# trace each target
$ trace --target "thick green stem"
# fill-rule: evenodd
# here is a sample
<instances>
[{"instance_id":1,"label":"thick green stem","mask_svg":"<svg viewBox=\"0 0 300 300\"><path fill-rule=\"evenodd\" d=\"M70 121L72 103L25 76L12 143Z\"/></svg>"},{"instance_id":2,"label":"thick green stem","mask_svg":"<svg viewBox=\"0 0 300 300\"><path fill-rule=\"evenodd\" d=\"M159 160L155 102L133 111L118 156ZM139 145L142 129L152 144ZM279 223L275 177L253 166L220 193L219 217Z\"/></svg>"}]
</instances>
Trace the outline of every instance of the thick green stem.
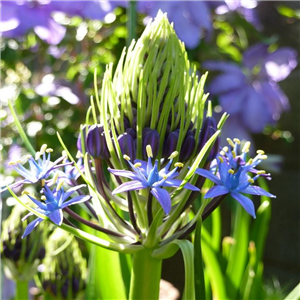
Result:
<instances>
[{"instance_id":1,"label":"thick green stem","mask_svg":"<svg viewBox=\"0 0 300 300\"><path fill-rule=\"evenodd\" d=\"M152 250L150 249L143 249L133 254L132 271L130 289L129 300L138 300L147 299L152 300L159 299L159 289L161 276L162 260L156 259L151 256Z\"/></svg>"},{"instance_id":2,"label":"thick green stem","mask_svg":"<svg viewBox=\"0 0 300 300\"><path fill-rule=\"evenodd\" d=\"M127 46L129 46L130 45L132 40L136 38L136 1L129 1L128 16L128 33Z\"/></svg>"},{"instance_id":3,"label":"thick green stem","mask_svg":"<svg viewBox=\"0 0 300 300\"><path fill-rule=\"evenodd\" d=\"M22 281L18 280L17 282L16 280L16 294L15 299L17 300L21 300L19 299L25 300L29 299L28 294L28 281Z\"/></svg>"}]
</instances>

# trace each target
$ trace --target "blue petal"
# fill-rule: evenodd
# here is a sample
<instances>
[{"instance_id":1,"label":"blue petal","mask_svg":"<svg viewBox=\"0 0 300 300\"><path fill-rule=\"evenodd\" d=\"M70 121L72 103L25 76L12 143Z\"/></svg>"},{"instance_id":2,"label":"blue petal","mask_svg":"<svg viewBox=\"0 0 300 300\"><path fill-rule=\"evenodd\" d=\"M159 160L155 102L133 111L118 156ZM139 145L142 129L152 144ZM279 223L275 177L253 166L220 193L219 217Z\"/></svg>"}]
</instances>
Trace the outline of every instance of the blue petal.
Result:
<instances>
[{"instance_id":1,"label":"blue petal","mask_svg":"<svg viewBox=\"0 0 300 300\"><path fill-rule=\"evenodd\" d=\"M171 208L171 199L169 194L166 190L156 187L154 188L152 188L151 191L152 195L156 198L161 205L165 213L167 214L170 212Z\"/></svg>"},{"instance_id":2,"label":"blue petal","mask_svg":"<svg viewBox=\"0 0 300 300\"><path fill-rule=\"evenodd\" d=\"M23 236L22 234L22 238L26 237L27 235L31 233L31 232L38 224L44 220L43 218L38 218L34 220L30 223L28 225L25 230Z\"/></svg>"},{"instance_id":3,"label":"blue petal","mask_svg":"<svg viewBox=\"0 0 300 300\"><path fill-rule=\"evenodd\" d=\"M39 207L44 210L47 210L47 205L30 196L31 195L27 195L31 200L33 202Z\"/></svg>"},{"instance_id":4,"label":"blue petal","mask_svg":"<svg viewBox=\"0 0 300 300\"><path fill-rule=\"evenodd\" d=\"M51 221L60 226L62 224L63 218L63 213L61 209L57 209L53 211L47 216L49 217Z\"/></svg>"},{"instance_id":5,"label":"blue petal","mask_svg":"<svg viewBox=\"0 0 300 300\"><path fill-rule=\"evenodd\" d=\"M68 206L83 202L87 201L91 199L91 196L84 196L83 195L75 197L68 201L62 204L60 207L62 209Z\"/></svg>"},{"instance_id":6,"label":"blue petal","mask_svg":"<svg viewBox=\"0 0 300 300\"><path fill-rule=\"evenodd\" d=\"M63 202L71 195L76 191L81 188L85 187L87 185L83 184L81 185L79 185L69 189L68 191L64 193L60 200L61 201Z\"/></svg>"},{"instance_id":7,"label":"blue petal","mask_svg":"<svg viewBox=\"0 0 300 300\"><path fill-rule=\"evenodd\" d=\"M137 175L130 171L125 170L121 170L108 168L108 171L113 174L113 175L118 176L124 177L132 179L137 179Z\"/></svg>"},{"instance_id":8,"label":"blue petal","mask_svg":"<svg viewBox=\"0 0 300 300\"><path fill-rule=\"evenodd\" d=\"M266 191L260 187L258 186L248 186L248 187L240 191L240 192L248 194L256 195L260 196L261 195L266 196L272 198L276 198L276 196Z\"/></svg>"},{"instance_id":9,"label":"blue petal","mask_svg":"<svg viewBox=\"0 0 300 300\"><path fill-rule=\"evenodd\" d=\"M228 188L224 186L218 185L213 187L205 194L204 198L206 199L209 198L213 198L218 196L228 194L230 192Z\"/></svg>"},{"instance_id":10,"label":"blue petal","mask_svg":"<svg viewBox=\"0 0 300 300\"><path fill-rule=\"evenodd\" d=\"M222 185L222 181L216 176L211 173L210 171L203 169L197 168L199 169L196 169L195 173L199 175L209 179L215 183L219 185Z\"/></svg>"},{"instance_id":11,"label":"blue petal","mask_svg":"<svg viewBox=\"0 0 300 300\"><path fill-rule=\"evenodd\" d=\"M143 189L149 187L146 184L136 180L128 182L122 184L113 191L112 194L116 194L132 190L138 190Z\"/></svg>"},{"instance_id":12,"label":"blue petal","mask_svg":"<svg viewBox=\"0 0 300 300\"><path fill-rule=\"evenodd\" d=\"M246 197L239 193L233 192L231 192L231 196L237 200L243 207L247 212L248 213L254 218L256 218L255 209L253 202L247 197Z\"/></svg>"},{"instance_id":13,"label":"blue petal","mask_svg":"<svg viewBox=\"0 0 300 300\"><path fill-rule=\"evenodd\" d=\"M163 184L163 186L178 187L179 187L182 182L182 180L176 179L172 179L170 180L166 180ZM193 185L189 183L186 183L184 186L185 189L188 189L194 191L200 191L200 189Z\"/></svg>"}]
</instances>

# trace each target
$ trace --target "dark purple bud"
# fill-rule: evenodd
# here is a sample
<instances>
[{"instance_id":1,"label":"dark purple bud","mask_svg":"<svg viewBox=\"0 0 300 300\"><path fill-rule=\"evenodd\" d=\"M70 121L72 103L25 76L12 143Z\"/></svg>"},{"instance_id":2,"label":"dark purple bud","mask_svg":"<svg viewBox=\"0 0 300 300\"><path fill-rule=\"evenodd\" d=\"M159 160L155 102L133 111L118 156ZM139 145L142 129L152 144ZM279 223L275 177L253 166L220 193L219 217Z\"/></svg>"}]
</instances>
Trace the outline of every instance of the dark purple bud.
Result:
<instances>
[{"instance_id":1,"label":"dark purple bud","mask_svg":"<svg viewBox=\"0 0 300 300\"><path fill-rule=\"evenodd\" d=\"M104 133L104 130L102 125L96 124L98 125L92 125L89 129L86 140L86 145L87 151L92 157L97 158L101 158L105 160L109 158L110 157Z\"/></svg>"},{"instance_id":2,"label":"dark purple bud","mask_svg":"<svg viewBox=\"0 0 300 300\"><path fill-rule=\"evenodd\" d=\"M192 154L195 148L196 143L194 137L191 135L187 135L184 140L180 150L179 159L179 160L183 162L188 160Z\"/></svg>"},{"instance_id":3,"label":"dark purple bud","mask_svg":"<svg viewBox=\"0 0 300 300\"><path fill-rule=\"evenodd\" d=\"M168 136L165 143L164 147L164 151L163 151L165 159L166 158L168 158L176 149L178 141L179 135L179 130L174 130L176 131L171 132Z\"/></svg>"},{"instance_id":4,"label":"dark purple bud","mask_svg":"<svg viewBox=\"0 0 300 300\"><path fill-rule=\"evenodd\" d=\"M135 159L135 151L134 140L130 134L124 133L125 134L121 134L118 138L118 141L123 155L125 154L130 157L132 161Z\"/></svg>"},{"instance_id":5,"label":"dark purple bud","mask_svg":"<svg viewBox=\"0 0 300 300\"><path fill-rule=\"evenodd\" d=\"M127 130L126 128L126 133L132 136L133 139L136 139L136 130L132 128L128 128Z\"/></svg>"},{"instance_id":6,"label":"dark purple bud","mask_svg":"<svg viewBox=\"0 0 300 300\"><path fill-rule=\"evenodd\" d=\"M154 129L146 128L143 131L143 151L144 159L147 159L148 157L146 151L146 146L149 145L151 146L154 159L157 155L159 150L159 141L160 137L158 132Z\"/></svg>"},{"instance_id":7,"label":"dark purple bud","mask_svg":"<svg viewBox=\"0 0 300 300\"><path fill-rule=\"evenodd\" d=\"M124 128L125 130L130 127L130 123L128 118L124 116L123 120L124 126Z\"/></svg>"},{"instance_id":8,"label":"dark purple bud","mask_svg":"<svg viewBox=\"0 0 300 300\"><path fill-rule=\"evenodd\" d=\"M213 117L207 117L203 122L201 130L199 137L197 152L198 152L202 149L205 144L212 136L217 130L217 126L216 121ZM207 158L208 162L213 160L215 158L219 151L219 138L217 138Z\"/></svg>"},{"instance_id":9,"label":"dark purple bud","mask_svg":"<svg viewBox=\"0 0 300 300\"><path fill-rule=\"evenodd\" d=\"M82 130L82 135L80 130L80 132L77 140L77 149L81 152L83 153L82 144L83 144L85 145L85 149L86 147L86 139L87 125L83 125ZM82 136L83 138L83 143L82 142Z\"/></svg>"}]
</instances>

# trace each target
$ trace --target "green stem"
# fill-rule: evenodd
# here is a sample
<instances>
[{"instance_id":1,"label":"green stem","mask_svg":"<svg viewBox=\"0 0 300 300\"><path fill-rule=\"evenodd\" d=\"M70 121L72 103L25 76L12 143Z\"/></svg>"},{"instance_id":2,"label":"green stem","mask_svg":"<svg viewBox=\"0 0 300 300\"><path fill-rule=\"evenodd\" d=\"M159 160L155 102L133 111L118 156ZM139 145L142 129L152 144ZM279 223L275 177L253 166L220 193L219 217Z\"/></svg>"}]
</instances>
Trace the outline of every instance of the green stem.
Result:
<instances>
[{"instance_id":1,"label":"green stem","mask_svg":"<svg viewBox=\"0 0 300 300\"><path fill-rule=\"evenodd\" d=\"M15 299L17 300L21 300L19 299L25 300L29 299L28 294L28 281L22 281L18 280L17 282L16 280L16 294Z\"/></svg>"},{"instance_id":2,"label":"green stem","mask_svg":"<svg viewBox=\"0 0 300 300\"><path fill-rule=\"evenodd\" d=\"M159 292L161 275L162 261L151 256L152 250L150 249L143 249L133 254L132 270L129 299L131 300L150 299L152 300L159 299Z\"/></svg>"},{"instance_id":3,"label":"green stem","mask_svg":"<svg viewBox=\"0 0 300 300\"><path fill-rule=\"evenodd\" d=\"M128 18L128 35L127 46L129 46L130 45L132 40L136 38L136 1L129 1Z\"/></svg>"}]
</instances>

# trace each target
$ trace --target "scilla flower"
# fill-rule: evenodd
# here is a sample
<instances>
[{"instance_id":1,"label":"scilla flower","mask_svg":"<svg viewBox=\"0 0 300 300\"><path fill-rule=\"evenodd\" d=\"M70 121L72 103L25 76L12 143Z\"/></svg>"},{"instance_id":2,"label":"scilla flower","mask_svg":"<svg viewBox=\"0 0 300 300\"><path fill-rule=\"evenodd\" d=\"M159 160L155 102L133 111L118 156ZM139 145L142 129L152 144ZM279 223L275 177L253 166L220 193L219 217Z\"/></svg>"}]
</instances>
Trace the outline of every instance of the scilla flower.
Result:
<instances>
[{"instance_id":1,"label":"scilla flower","mask_svg":"<svg viewBox=\"0 0 300 300\"><path fill-rule=\"evenodd\" d=\"M245 162L246 158L246 153L249 151L250 143L246 142L242 150L242 155L238 157L236 150L241 141L235 138L235 145L232 140L228 139L230 147L231 148L225 147L223 149L217 157L217 162L218 174L216 175L209 171L204 169L197 169L196 173L213 181L216 185L209 190L205 195L204 198L214 198L220 196L229 194L240 203L249 214L255 218L255 210L253 202L247 197L243 195L243 193L255 195L261 195L273 198L277 197L257 186L252 185L259 176L265 176L266 172L264 171L258 171L254 168L267 157L261 150L258 151L258 155L253 159L249 159L247 163ZM253 178L248 173L257 173ZM267 174L268 178L271 175Z\"/></svg>"},{"instance_id":2,"label":"scilla flower","mask_svg":"<svg viewBox=\"0 0 300 300\"><path fill-rule=\"evenodd\" d=\"M40 151L36 152L35 159L29 155L28 157L28 161L30 168L29 170L23 167L20 161L11 162L9 163L24 179L15 183L9 186L10 188L14 188L22 185L26 183L30 183L33 184L41 181L41 184L44 185L46 180L55 169L65 166L74 164L71 162L60 164L59 163L64 160L67 156L63 156L53 162L50 161L52 149L48 148L46 144L41 147ZM2 192L7 189L5 188L0 191Z\"/></svg>"},{"instance_id":3,"label":"scilla flower","mask_svg":"<svg viewBox=\"0 0 300 300\"><path fill-rule=\"evenodd\" d=\"M62 210L68 206L87 201L91 198L91 196L81 195L75 197L67 201L66 200L76 191L85 186L86 185L80 185L72 188L65 192L59 183L57 187L52 192L48 186L44 186L43 190L44 194L41 199L45 201L44 203L34 198L25 192L32 202L38 206L37 211L42 214L46 217L49 217L52 222L59 226L62 224L63 218L63 214ZM39 217L31 222L27 227L22 237L26 237L38 224L44 220L43 218ZM25 216L23 220L29 216L34 214L31 212Z\"/></svg>"},{"instance_id":4,"label":"scilla flower","mask_svg":"<svg viewBox=\"0 0 300 300\"><path fill-rule=\"evenodd\" d=\"M132 164L128 156L124 154L124 159L128 161L133 171L133 172L125 170L117 170L109 168L108 169L112 174L132 179L132 181L126 182L117 187L112 193L115 194L133 190L139 190L149 188L151 193L158 201L167 215L171 209L171 200L169 192L161 187L179 187L183 180L175 179L178 174L177 169L183 166L180 162L175 163L175 167L172 171L168 171L174 159L178 154L178 152L174 152L169 158L170 159L166 166L159 171L158 166L158 160L155 160L154 167L151 160L153 158L151 145L147 145L146 149L148 156L148 162L137 160L135 164ZM198 188L189 183L185 183L184 188L194 191L200 191Z\"/></svg>"}]
</instances>

